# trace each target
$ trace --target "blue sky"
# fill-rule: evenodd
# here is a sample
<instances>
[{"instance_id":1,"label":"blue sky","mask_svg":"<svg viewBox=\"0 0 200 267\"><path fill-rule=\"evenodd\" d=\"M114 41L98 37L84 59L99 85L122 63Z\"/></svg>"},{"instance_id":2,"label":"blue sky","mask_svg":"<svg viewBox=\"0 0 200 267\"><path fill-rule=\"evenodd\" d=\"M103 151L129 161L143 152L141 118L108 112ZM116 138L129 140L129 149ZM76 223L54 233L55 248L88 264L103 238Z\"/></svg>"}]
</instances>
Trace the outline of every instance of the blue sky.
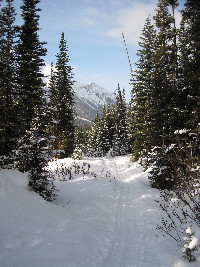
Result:
<instances>
[{"instance_id":1,"label":"blue sky","mask_svg":"<svg viewBox=\"0 0 200 267\"><path fill-rule=\"evenodd\" d=\"M39 7L41 8L39 24L42 29L40 32L40 40L48 42L46 46L48 52L45 61L49 66L52 60L56 64L55 56L58 51L58 47L61 34L64 31L69 50L70 64L74 67L74 79L84 84L94 82L113 92L117 87L118 82L122 88L125 87L127 98L130 97L131 86L129 85L130 75L130 70L121 32L125 34L127 45L132 63L136 61L136 52L138 48L138 43L145 20L149 14L152 14L156 7L157 0L64 0L41 0ZM20 23L20 12L21 0L15 0L15 5L18 16L17 22Z\"/></svg>"}]
</instances>

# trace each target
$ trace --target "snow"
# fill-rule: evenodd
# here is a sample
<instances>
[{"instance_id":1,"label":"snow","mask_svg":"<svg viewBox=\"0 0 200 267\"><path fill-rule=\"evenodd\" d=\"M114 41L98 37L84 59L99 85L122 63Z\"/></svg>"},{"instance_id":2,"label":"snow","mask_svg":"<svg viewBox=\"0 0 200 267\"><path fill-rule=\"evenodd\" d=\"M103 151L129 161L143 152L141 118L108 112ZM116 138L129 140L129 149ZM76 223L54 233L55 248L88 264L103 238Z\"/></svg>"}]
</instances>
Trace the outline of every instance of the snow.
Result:
<instances>
[{"instance_id":1,"label":"snow","mask_svg":"<svg viewBox=\"0 0 200 267\"><path fill-rule=\"evenodd\" d=\"M178 134L184 134L188 132L188 130L186 129L180 129L182 130L177 130L173 133Z\"/></svg>"},{"instance_id":2,"label":"snow","mask_svg":"<svg viewBox=\"0 0 200 267\"><path fill-rule=\"evenodd\" d=\"M107 104L107 99L111 99L109 100L115 102L115 97L114 93L113 93L98 85L94 83L90 83L86 85L84 85L78 82L75 82L73 86L74 92L75 90L75 95L76 95L81 99L87 103L89 106L89 102L96 106L103 106L106 102ZM93 108L94 108L94 106L90 106Z\"/></svg>"},{"instance_id":3,"label":"snow","mask_svg":"<svg viewBox=\"0 0 200 267\"><path fill-rule=\"evenodd\" d=\"M92 122L90 120L83 118L82 118L78 116L75 118L80 119L86 122Z\"/></svg>"},{"instance_id":4,"label":"snow","mask_svg":"<svg viewBox=\"0 0 200 267\"><path fill-rule=\"evenodd\" d=\"M191 242L189 244L188 248L192 250L196 248L197 250L199 247L199 241L197 237L193 237Z\"/></svg>"},{"instance_id":5,"label":"snow","mask_svg":"<svg viewBox=\"0 0 200 267\"><path fill-rule=\"evenodd\" d=\"M191 226L186 229L186 233L192 235L194 232Z\"/></svg>"},{"instance_id":6,"label":"snow","mask_svg":"<svg viewBox=\"0 0 200 267\"><path fill-rule=\"evenodd\" d=\"M66 174L64 182L58 177L55 184L59 191L59 195L54 203L48 203L35 193L27 190L28 180L28 173L23 174L17 171L9 170L0 170L0 263L1 267L109 267L195 267L200 265L200 259L190 264L181 259L181 252L176 243L168 237L156 236L156 225L159 224L163 215L155 200L159 196L159 192L155 189L150 188L148 180L148 172L143 173L136 163L132 163L128 156L112 158L86 158L76 161L76 165L85 170L78 174L74 174L74 161L70 159L64 159L50 165L51 169L56 172L57 168L71 167L73 179L69 180Z\"/></svg>"}]
</instances>

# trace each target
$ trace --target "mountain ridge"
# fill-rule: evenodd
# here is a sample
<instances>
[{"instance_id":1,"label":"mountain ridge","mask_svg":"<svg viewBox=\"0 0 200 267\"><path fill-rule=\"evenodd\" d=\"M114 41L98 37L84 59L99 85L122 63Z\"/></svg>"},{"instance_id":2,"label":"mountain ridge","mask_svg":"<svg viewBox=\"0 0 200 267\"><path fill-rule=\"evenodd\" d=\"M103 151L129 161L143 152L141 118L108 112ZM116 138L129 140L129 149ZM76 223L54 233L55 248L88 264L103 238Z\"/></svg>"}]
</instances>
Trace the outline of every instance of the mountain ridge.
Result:
<instances>
[{"instance_id":1,"label":"mountain ridge","mask_svg":"<svg viewBox=\"0 0 200 267\"><path fill-rule=\"evenodd\" d=\"M91 83L84 85L79 82L75 82L73 86L74 93L74 97L75 105L74 104L76 115L76 124L92 123L96 115L97 111L101 112L103 108L104 104L107 105L110 103L111 105L115 103L115 94L102 87L95 83Z\"/></svg>"},{"instance_id":2,"label":"mountain ridge","mask_svg":"<svg viewBox=\"0 0 200 267\"><path fill-rule=\"evenodd\" d=\"M75 120L76 125L87 124L91 124L94 120L96 116L97 112L97 109L100 113L103 109L104 104L106 105L110 104L111 105L115 103L115 94L111 92L103 87L93 82L87 84L83 84L77 81L76 80L73 84L74 98ZM50 75L49 73L47 74L43 69L43 73L45 74L44 81L45 85L46 84L45 88L46 88L48 99L50 94L49 89L49 85Z\"/></svg>"}]
</instances>

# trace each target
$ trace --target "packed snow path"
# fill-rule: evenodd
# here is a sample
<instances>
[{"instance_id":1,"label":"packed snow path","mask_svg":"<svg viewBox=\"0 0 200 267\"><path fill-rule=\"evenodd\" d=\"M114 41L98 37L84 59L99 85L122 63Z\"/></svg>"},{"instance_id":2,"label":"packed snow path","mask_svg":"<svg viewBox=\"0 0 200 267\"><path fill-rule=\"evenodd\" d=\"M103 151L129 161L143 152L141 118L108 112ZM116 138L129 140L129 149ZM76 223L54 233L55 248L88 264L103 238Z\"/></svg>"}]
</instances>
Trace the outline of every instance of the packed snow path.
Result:
<instances>
[{"instance_id":1,"label":"packed snow path","mask_svg":"<svg viewBox=\"0 0 200 267\"><path fill-rule=\"evenodd\" d=\"M152 197L152 190L149 186L147 179L141 179L141 169L139 169L135 163L131 168L131 165L127 165L127 159L115 158L109 162L109 165L117 179L114 187L114 191L116 195L116 204L115 202L116 210L114 215L115 217L115 223L113 226L113 235L107 257L101 265L105 267L117 266L121 267L156 266L164 266L164 257L161 262L154 260L155 256L155 250L151 254L152 246L160 246L159 242L155 235L155 229L157 221L156 215L157 211L157 208ZM151 264L155 261L154 265ZM150 197L150 203L148 200Z\"/></svg>"},{"instance_id":2,"label":"packed snow path","mask_svg":"<svg viewBox=\"0 0 200 267\"><path fill-rule=\"evenodd\" d=\"M72 179L70 180L64 177L64 181L60 181L63 177L58 175L55 183L60 192L54 204L46 202L34 192L27 191L27 174L22 174L16 171L0 170L0 267L176 267L199 266L199 263L189 264L180 259L181 253L172 239L160 236L156 238L156 225L161 222L162 213L155 201L159 194L157 190L150 188L147 177L149 173L143 173L136 163L131 163L130 158L126 157L85 159L75 163L70 159L65 159L51 164L52 170L56 172L56 168L64 170L66 166L71 166L73 171L74 165L85 170L76 174L72 171Z\"/></svg>"},{"instance_id":3,"label":"packed snow path","mask_svg":"<svg viewBox=\"0 0 200 267\"><path fill-rule=\"evenodd\" d=\"M126 170L124 170L124 166L120 163L116 164L115 158L111 167L113 171L115 176L118 177L116 182L115 189L117 193L116 202L116 207L115 224L112 226L114 227L113 236L108 254L102 266L134 266L133 263L136 262L135 266L140 265L144 259L143 255L143 250L144 226L141 219L140 211L140 207L137 206L138 199L140 195L141 191L137 183L130 183L127 181ZM131 177L137 176L138 171L136 168L136 173Z\"/></svg>"}]
</instances>

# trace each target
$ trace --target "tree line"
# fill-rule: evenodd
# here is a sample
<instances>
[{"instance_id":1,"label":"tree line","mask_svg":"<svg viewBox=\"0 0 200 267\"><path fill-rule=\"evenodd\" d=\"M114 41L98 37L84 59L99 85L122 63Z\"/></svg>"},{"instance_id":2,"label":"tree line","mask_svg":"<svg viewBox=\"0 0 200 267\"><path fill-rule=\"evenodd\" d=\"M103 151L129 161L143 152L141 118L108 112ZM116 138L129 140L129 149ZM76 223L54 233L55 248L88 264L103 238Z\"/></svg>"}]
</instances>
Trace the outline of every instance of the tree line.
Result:
<instances>
[{"instance_id":1,"label":"tree line","mask_svg":"<svg viewBox=\"0 0 200 267\"><path fill-rule=\"evenodd\" d=\"M173 180L169 177L174 167L172 163L173 151L176 148L180 148L182 140L191 146L191 155L199 157L199 106L200 73L199 70L199 32L198 27L200 6L198 1L185 1L185 7L181 13L182 17L180 26L178 29L175 17L175 10L178 6L178 1L159 0L157 6L155 16L147 18L140 41L140 49L138 52L139 59L137 63L137 69L132 81L133 85L132 98L131 102L133 118L133 149L134 153L137 158L142 157L146 158L145 164L149 166L154 163L154 167L152 171L151 182L153 186L160 188L165 188L173 185Z\"/></svg>"},{"instance_id":2,"label":"tree line","mask_svg":"<svg viewBox=\"0 0 200 267\"><path fill-rule=\"evenodd\" d=\"M181 11L181 20L180 25L177 25L175 13L179 5L178 0L158 0L157 6L154 17L149 16L146 20L142 33L139 44L137 68L132 78L131 116L132 122L132 148L136 159L141 159L141 163L145 169L151 168L149 178L151 186L160 189L160 199L158 203L166 215L158 229L172 237L181 244L186 225L192 225L199 228L200 224L200 216L199 202L200 200L199 187L200 139L200 31L199 27L200 23L200 2L195 0L186 0ZM198 248L192 245L191 241L195 238L193 231L187 230L183 252L186 259L190 261L196 260L192 252Z\"/></svg>"},{"instance_id":3,"label":"tree line","mask_svg":"<svg viewBox=\"0 0 200 267\"><path fill-rule=\"evenodd\" d=\"M128 114L127 105L125 97L125 89L121 90L119 83L115 95L115 104L110 105L109 103L103 106L102 110L97 110L96 116L92 125L81 126L76 128L75 133L75 149L73 157L77 158L81 158L83 155L95 157L100 157L108 155L111 156L117 156L126 155L127 153L131 153L130 130L129 132Z\"/></svg>"}]
</instances>

